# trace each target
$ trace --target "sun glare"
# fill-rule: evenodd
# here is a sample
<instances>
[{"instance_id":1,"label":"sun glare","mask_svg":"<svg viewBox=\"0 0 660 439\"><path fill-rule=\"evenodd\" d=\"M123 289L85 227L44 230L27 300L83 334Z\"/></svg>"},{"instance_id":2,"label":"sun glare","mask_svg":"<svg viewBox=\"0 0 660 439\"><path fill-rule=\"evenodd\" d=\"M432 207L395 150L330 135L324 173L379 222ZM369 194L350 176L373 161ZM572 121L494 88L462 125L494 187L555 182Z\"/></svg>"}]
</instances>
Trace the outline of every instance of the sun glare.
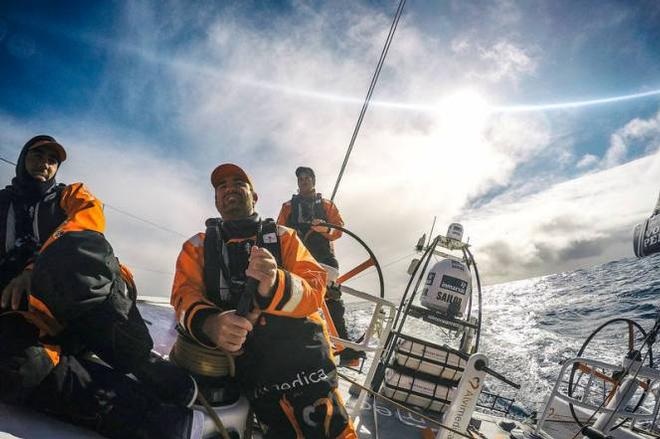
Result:
<instances>
[{"instance_id":1,"label":"sun glare","mask_svg":"<svg viewBox=\"0 0 660 439\"><path fill-rule=\"evenodd\" d=\"M484 98L476 92L472 90L461 90L447 97L440 102L438 106L438 111L441 123L445 126L459 132L463 131L478 132L482 132L490 112L490 107Z\"/></svg>"},{"instance_id":2,"label":"sun glare","mask_svg":"<svg viewBox=\"0 0 660 439\"><path fill-rule=\"evenodd\" d=\"M437 140L441 145L451 145L455 152L460 151L464 154L474 154L483 144L483 133L490 114L491 108L483 97L473 90L460 90L446 97L436 106Z\"/></svg>"}]
</instances>

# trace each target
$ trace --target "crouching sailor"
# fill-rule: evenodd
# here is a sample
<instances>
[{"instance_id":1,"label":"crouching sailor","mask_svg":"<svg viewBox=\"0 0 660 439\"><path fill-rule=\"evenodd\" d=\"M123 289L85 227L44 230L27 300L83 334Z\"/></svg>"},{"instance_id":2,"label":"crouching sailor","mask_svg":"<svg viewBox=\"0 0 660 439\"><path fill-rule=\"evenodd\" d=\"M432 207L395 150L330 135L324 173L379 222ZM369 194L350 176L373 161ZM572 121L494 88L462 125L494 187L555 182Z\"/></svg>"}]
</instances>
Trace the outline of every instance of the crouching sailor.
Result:
<instances>
[{"instance_id":1,"label":"crouching sailor","mask_svg":"<svg viewBox=\"0 0 660 439\"><path fill-rule=\"evenodd\" d=\"M94 430L110 438L190 438L203 422L203 415L188 408L196 397L196 384L187 373L151 354L153 342L134 302L137 292L130 272L119 263L103 234L105 223L102 204L79 183L67 186L55 184L55 176L66 155L65 149L50 136L37 136L26 143L20 154L11 186L0 192L0 259L2 278L2 296L0 312L0 400L5 403L26 406ZM91 358L90 353L96 354L105 364ZM127 377L130 372L140 381Z\"/></svg>"},{"instance_id":2,"label":"crouching sailor","mask_svg":"<svg viewBox=\"0 0 660 439\"><path fill-rule=\"evenodd\" d=\"M178 322L188 336L198 344L211 349L218 348L235 355L235 376L244 394L248 397L266 438L357 438L337 389L337 377L326 329L318 311L324 298L326 274L302 244L293 230L277 225L271 220L261 220L253 208L257 199L252 180L239 166L223 163L212 172L211 182L215 190L215 202L222 219L208 219L206 232L198 234L185 242L177 262L171 302L175 308ZM256 293L252 299L250 284L256 280Z\"/></svg>"}]
</instances>

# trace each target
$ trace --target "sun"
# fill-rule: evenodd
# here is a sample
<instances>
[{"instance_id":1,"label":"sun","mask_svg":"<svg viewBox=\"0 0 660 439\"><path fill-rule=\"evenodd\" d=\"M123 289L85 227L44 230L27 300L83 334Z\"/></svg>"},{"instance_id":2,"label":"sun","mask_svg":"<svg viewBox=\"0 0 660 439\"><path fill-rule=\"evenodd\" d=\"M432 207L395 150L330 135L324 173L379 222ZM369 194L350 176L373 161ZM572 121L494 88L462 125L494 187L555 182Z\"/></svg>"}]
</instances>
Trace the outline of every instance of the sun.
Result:
<instances>
[{"instance_id":1,"label":"sun","mask_svg":"<svg viewBox=\"0 0 660 439\"><path fill-rule=\"evenodd\" d=\"M443 173L448 179L461 178L467 165L476 170L483 170L491 166L490 161L489 143L486 139L486 130L492 108L484 98L476 91L470 89L458 90L442 99L436 106L436 111L433 115L433 126L431 134L428 140L426 153L433 163L444 163ZM449 162L454 166L446 166Z\"/></svg>"},{"instance_id":2,"label":"sun","mask_svg":"<svg viewBox=\"0 0 660 439\"><path fill-rule=\"evenodd\" d=\"M445 98L441 100L438 106L438 116L443 127L455 133L469 133L482 132L491 112L491 107L483 97L476 91L469 89L464 89L451 94Z\"/></svg>"}]
</instances>

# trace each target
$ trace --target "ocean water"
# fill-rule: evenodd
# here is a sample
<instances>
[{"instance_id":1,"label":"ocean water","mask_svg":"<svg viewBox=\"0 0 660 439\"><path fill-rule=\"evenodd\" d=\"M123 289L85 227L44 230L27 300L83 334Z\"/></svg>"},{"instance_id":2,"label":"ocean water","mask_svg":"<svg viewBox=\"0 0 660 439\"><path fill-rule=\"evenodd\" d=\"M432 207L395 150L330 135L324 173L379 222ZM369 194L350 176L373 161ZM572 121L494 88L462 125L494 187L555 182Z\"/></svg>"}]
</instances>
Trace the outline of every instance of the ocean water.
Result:
<instances>
[{"instance_id":1,"label":"ocean water","mask_svg":"<svg viewBox=\"0 0 660 439\"><path fill-rule=\"evenodd\" d=\"M490 377L485 384L488 389L516 399L516 405L520 410L528 412L540 410L555 381L563 360L575 357L587 337L601 325L614 318L626 318L636 321L645 331L652 328L660 307L660 253L643 259L629 258L575 271L490 286L483 289L484 306L480 352L487 353L490 367L522 386L518 391ZM587 346L585 354L610 361L618 361L628 352L629 336L628 323L619 322L607 326L599 332ZM348 311L347 320L354 333L359 333L368 323L367 310L358 308ZM408 331L417 336L431 340L435 329L424 323L411 322ZM643 337L636 327L633 332L635 348Z\"/></svg>"}]
</instances>

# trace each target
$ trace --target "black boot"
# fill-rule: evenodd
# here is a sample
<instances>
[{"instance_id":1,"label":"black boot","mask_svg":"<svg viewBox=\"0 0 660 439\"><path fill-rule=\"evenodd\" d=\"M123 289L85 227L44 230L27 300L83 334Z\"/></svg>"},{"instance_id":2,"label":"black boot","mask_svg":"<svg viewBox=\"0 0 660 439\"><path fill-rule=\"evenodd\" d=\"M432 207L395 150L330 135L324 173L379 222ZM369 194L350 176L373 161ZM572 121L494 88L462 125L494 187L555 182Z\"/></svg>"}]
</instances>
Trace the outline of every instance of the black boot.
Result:
<instances>
[{"instance_id":1,"label":"black boot","mask_svg":"<svg viewBox=\"0 0 660 439\"><path fill-rule=\"evenodd\" d=\"M162 399L180 406L190 408L195 403L198 393L198 388L194 379L184 370L154 353L151 353L147 360L134 370L134 375L142 382L154 391Z\"/></svg>"}]
</instances>

